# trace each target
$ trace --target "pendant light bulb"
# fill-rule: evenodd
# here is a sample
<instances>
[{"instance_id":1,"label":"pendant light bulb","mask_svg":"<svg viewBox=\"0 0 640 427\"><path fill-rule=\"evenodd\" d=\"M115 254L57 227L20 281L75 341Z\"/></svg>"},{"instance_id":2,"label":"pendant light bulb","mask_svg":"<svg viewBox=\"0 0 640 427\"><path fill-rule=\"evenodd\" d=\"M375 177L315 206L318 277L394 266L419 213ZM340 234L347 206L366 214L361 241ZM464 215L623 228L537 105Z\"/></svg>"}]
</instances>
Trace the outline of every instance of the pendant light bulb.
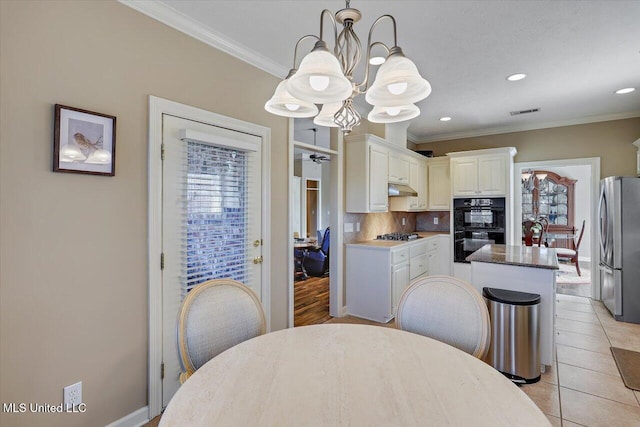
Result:
<instances>
[{"instance_id":1,"label":"pendant light bulb","mask_svg":"<svg viewBox=\"0 0 640 427\"><path fill-rule=\"evenodd\" d=\"M293 111L297 111L300 107L300 105L298 104L285 103L285 106L288 110Z\"/></svg>"},{"instance_id":2,"label":"pendant light bulb","mask_svg":"<svg viewBox=\"0 0 640 427\"><path fill-rule=\"evenodd\" d=\"M320 75L311 75L309 78L309 83L312 89L318 92L320 92L324 91L328 88L330 81L329 77Z\"/></svg>"},{"instance_id":3,"label":"pendant light bulb","mask_svg":"<svg viewBox=\"0 0 640 427\"><path fill-rule=\"evenodd\" d=\"M389 107L388 109L387 107L386 113L390 116L394 117L398 115L400 112L400 108L396 107Z\"/></svg>"},{"instance_id":4,"label":"pendant light bulb","mask_svg":"<svg viewBox=\"0 0 640 427\"><path fill-rule=\"evenodd\" d=\"M405 92L408 86L409 85L405 82L401 82L397 83L393 83L388 85L387 88L391 94L396 95L400 95Z\"/></svg>"}]
</instances>

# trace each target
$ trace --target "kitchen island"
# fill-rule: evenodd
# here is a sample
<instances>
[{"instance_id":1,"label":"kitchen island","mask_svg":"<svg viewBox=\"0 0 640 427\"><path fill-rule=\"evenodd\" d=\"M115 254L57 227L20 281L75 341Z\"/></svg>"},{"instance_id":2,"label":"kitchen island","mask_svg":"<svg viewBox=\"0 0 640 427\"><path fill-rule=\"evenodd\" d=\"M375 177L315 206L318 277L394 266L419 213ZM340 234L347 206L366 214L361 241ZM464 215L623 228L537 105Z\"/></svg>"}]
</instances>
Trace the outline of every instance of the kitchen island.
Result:
<instances>
[{"instance_id":1,"label":"kitchen island","mask_svg":"<svg viewBox=\"0 0 640 427\"><path fill-rule=\"evenodd\" d=\"M515 246L495 244L487 244L466 258L471 264L471 283L481 294L484 287L496 288L537 294L541 296L539 311L540 327L540 345L541 365L552 366L554 359L555 337L554 329L555 323L555 315L556 271L559 267L555 250L544 247Z\"/></svg>"}]
</instances>

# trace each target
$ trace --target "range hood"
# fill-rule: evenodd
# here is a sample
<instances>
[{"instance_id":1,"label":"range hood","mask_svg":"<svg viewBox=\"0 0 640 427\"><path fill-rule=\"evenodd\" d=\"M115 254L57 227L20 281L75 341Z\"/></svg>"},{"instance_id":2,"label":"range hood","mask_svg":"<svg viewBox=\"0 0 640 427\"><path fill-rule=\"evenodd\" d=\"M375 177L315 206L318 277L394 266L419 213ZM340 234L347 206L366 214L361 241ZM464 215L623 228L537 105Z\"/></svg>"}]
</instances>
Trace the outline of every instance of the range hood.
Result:
<instances>
[{"instance_id":1,"label":"range hood","mask_svg":"<svg viewBox=\"0 0 640 427\"><path fill-rule=\"evenodd\" d=\"M388 197L399 197L404 196L417 197L417 192L409 186L402 184L396 184L388 183Z\"/></svg>"}]
</instances>

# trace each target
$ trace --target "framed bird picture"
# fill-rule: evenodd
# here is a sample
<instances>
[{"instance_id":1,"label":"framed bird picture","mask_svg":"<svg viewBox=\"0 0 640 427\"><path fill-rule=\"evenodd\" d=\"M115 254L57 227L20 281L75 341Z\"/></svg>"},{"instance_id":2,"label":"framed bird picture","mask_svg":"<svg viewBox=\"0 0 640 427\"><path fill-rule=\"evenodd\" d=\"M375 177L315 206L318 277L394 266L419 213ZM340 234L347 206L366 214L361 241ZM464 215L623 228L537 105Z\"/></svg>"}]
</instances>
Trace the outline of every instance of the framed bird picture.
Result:
<instances>
[{"instance_id":1,"label":"framed bird picture","mask_svg":"<svg viewBox=\"0 0 640 427\"><path fill-rule=\"evenodd\" d=\"M111 176L115 176L115 155L116 117L62 105L56 104L55 109L54 136L53 172L64 172Z\"/></svg>"}]
</instances>

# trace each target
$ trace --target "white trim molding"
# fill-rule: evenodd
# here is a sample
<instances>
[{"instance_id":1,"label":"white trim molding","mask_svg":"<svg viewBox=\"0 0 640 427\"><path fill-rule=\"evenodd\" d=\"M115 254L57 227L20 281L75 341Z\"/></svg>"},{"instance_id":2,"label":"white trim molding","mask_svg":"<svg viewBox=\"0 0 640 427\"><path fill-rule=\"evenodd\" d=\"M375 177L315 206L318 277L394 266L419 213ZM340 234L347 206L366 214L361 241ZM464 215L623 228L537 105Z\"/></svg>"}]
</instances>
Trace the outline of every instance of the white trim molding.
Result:
<instances>
[{"instance_id":1,"label":"white trim molding","mask_svg":"<svg viewBox=\"0 0 640 427\"><path fill-rule=\"evenodd\" d=\"M162 250L161 232L162 228L161 216L162 212L162 165L161 154L162 132L162 115L167 114L224 128L260 137L262 141L262 221L263 258L267 261L262 264L261 279L262 287L260 296L265 312L267 324L267 331L271 331L271 305L270 301L271 289L271 196L271 130L266 127L228 117L201 109L154 96L149 96L148 179L148 250L149 328L148 415L151 419L162 411L162 382L160 374L162 358L162 280L160 265L160 258Z\"/></svg>"},{"instance_id":2,"label":"white trim molding","mask_svg":"<svg viewBox=\"0 0 640 427\"><path fill-rule=\"evenodd\" d=\"M109 424L104 427L140 427L149 422L149 408L145 406Z\"/></svg>"},{"instance_id":3,"label":"white trim molding","mask_svg":"<svg viewBox=\"0 0 640 427\"><path fill-rule=\"evenodd\" d=\"M145 0L117 0L122 4L127 6L202 42L279 78L283 79L288 73L289 69L261 54L233 40L169 6L161 2Z\"/></svg>"}]
</instances>

